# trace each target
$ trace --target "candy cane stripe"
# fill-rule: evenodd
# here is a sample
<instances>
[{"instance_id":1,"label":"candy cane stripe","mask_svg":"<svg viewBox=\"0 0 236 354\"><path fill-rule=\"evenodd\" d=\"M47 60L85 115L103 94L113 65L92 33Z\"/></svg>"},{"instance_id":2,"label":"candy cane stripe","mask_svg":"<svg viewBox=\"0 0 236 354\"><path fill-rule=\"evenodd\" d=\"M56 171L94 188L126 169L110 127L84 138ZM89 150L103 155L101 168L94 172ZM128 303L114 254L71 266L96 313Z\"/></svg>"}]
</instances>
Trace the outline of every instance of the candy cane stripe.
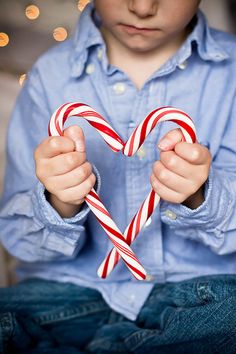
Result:
<instances>
[{"instance_id":1,"label":"candy cane stripe","mask_svg":"<svg viewBox=\"0 0 236 354\"><path fill-rule=\"evenodd\" d=\"M139 125L135 129L125 144L117 133L101 115L88 105L79 102L65 103L57 109L53 114L50 121L48 129L49 135L63 135L63 126L67 119L72 116L77 116L86 120L92 127L96 129L111 149L115 152L121 151L125 156L132 156L141 146L147 137L158 123L169 121L176 123L181 129L183 136L183 140L192 143L196 141L196 137L195 128L192 120L184 111L171 107L164 107L156 109L149 113ZM121 257L136 279L145 279L146 272L130 247L131 244L154 211L160 198L152 189L134 216L123 234L120 231L94 189L92 189L85 198L85 201L110 239L114 246L100 266L98 270L98 275L103 278L107 276L117 264Z\"/></svg>"}]
</instances>

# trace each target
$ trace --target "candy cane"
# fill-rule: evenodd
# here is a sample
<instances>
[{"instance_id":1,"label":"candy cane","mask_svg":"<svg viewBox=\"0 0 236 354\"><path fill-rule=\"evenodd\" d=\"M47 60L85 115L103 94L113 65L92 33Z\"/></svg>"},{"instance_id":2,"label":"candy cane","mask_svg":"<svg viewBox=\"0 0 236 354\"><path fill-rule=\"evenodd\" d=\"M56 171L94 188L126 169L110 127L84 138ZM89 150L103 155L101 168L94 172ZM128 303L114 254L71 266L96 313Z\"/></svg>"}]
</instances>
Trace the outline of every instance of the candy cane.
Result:
<instances>
[{"instance_id":1,"label":"candy cane","mask_svg":"<svg viewBox=\"0 0 236 354\"><path fill-rule=\"evenodd\" d=\"M63 105L56 110L52 116L49 126L49 135L63 135L63 127L66 120L71 116L77 116L85 118L100 134L114 152L122 151L126 156L132 156L139 148L143 143L145 139L158 123L166 121L172 121L178 124L183 134L184 140L188 142L194 142L196 139L195 129L191 118L183 111L169 107L160 108L153 111L139 124L126 143L122 140L112 127L107 123L105 119L89 106L82 103L68 103ZM147 220L153 212L159 201L159 197L152 189L149 194L132 220L126 229L125 234L122 234L116 225L93 188L85 198L86 202L95 215L115 247L112 250L99 268L98 275L104 278L108 275L122 257L125 263L135 277L140 280L146 278L146 272L138 260L129 246L133 241Z\"/></svg>"},{"instance_id":2,"label":"candy cane","mask_svg":"<svg viewBox=\"0 0 236 354\"><path fill-rule=\"evenodd\" d=\"M184 112L178 109L174 109L170 107L163 107L165 108L160 108L153 111L140 123L131 135L124 147L123 152L126 156L133 156L141 146L146 138L151 132L157 124L166 121L171 121L176 123L179 125L183 135L183 140L187 142L192 143L196 141L195 127L190 117ZM129 246L132 243L148 219L152 214L159 202L160 198L153 190L151 190L139 209L126 229L124 233L124 236ZM117 264L120 258L115 248L113 248L99 267L97 274L102 278L106 278Z\"/></svg>"},{"instance_id":3,"label":"candy cane","mask_svg":"<svg viewBox=\"0 0 236 354\"><path fill-rule=\"evenodd\" d=\"M100 133L105 141L111 148L115 152L122 150L124 146L124 142L120 138L111 126L94 110L90 107L84 104L75 102L76 103L68 103L63 105L56 110L52 116L49 125L49 135L58 136L63 135L63 127L66 120L71 116L77 116L85 119ZM141 280L146 278L146 272L132 250L126 242L123 235L116 225L94 189L92 189L85 198L85 201L93 212L104 230L122 258L136 279Z\"/></svg>"},{"instance_id":4,"label":"candy cane","mask_svg":"<svg viewBox=\"0 0 236 354\"><path fill-rule=\"evenodd\" d=\"M152 189L149 193L147 197L144 201L141 206L124 232L124 236L128 245L132 243L145 224L148 219L152 214L159 202L160 198ZM106 278L114 268L117 264L120 258L120 257L115 248L113 248L101 264L98 269L97 274L102 278Z\"/></svg>"}]
</instances>

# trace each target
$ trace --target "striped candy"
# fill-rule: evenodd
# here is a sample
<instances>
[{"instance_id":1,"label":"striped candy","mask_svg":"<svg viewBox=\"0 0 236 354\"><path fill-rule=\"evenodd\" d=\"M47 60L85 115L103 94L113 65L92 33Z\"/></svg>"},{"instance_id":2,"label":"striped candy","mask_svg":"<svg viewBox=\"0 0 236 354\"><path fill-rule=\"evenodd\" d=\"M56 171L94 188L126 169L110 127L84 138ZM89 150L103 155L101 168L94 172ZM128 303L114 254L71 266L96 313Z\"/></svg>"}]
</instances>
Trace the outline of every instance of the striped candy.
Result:
<instances>
[{"instance_id":1,"label":"striped candy","mask_svg":"<svg viewBox=\"0 0 236 354\"><path fill-rule=\"evenodd\" d=\"M71 116L83 117L99 132L105 141L114 152L122 151L123 155L130 156L135 154L158 122L171 121L179 125L183 135L183 140L190 143L195 142L196 138L195 127L190 117L184 111L170 107L165 107L156 109L149 113L147 117L140 123L131 135L127 142L125 143L103 117L88 105L76 102L74 103L68 103L63 105L56 110L52 116L49 125L49 135L63 135L63 127L66 120ZM146 272L130 247L129 247L153 212L159 201L159 197L152 189L126 229L124 235L120 231L101 201L93 188L85 198L86 202L98 220L101 226L107 234L114 246L99 268L98 275L104 279L112 270L116 265L121 257L136 279L141 280L146 278Z\"/></svg>"}]
</instances>

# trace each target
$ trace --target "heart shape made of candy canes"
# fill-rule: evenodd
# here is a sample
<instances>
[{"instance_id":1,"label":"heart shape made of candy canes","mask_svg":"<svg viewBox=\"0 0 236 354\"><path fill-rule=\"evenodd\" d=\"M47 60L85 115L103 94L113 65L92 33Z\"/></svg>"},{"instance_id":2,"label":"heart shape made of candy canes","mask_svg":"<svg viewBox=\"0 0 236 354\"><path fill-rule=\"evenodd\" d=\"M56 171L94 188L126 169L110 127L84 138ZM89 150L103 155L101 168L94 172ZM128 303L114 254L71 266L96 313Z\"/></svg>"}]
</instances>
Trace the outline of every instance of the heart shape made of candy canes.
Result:
<instances>
[{"instance_id":1,"label":"heart shape made of candy canes","mask_svg":"<svg viewBox=\"0 0 236 354\"><path fill-rule=\"evenodd\" d=\"M73 102L64 104L57 109L53 114L50 120L49 127L49 135L56 136L62 136L64 124L67 119L72 116L77 116L83 118L98 131L110 148L115 152L122 151L123 155L130 156L134 155L141 146L149 134L159 122L171 121L177 124L180 128L183 135L183 141L194 143L196 140L196 134L194 125L192 120L184 111L171 107L162 107L151 111L135 129L129 138L125 143L107 121L97 112L93 108L83 103ZM134 253L130 246L148 219L152 214L161 198L152 189L127 227L124 234L120 231L94 189L92 189L85 198L85 201L110 239L114 246L100 266L98 270L98 275L104 279L114 268L121 257L135 278L143 281L146 277L146 272Z\"/></svg>"}]
</instances>

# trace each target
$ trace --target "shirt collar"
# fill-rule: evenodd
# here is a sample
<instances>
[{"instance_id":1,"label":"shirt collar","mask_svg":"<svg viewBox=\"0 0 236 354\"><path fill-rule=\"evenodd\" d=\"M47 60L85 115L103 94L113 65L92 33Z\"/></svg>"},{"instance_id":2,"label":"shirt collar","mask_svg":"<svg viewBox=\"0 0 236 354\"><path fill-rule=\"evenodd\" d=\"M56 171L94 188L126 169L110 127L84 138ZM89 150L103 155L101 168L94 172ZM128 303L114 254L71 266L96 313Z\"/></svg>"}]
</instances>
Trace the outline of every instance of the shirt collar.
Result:
<instances>
[{"instance_id":1,"label":"shirt collar","mask_svg":"<svg viewBox=\"0 0 236 354\"><path fill-rule=\"evenodd\" d=\"M105 44L101 34L98 28L99 26L99 19L96 15L92 1L85 8L81 14L78 23L73 40L73 52L71 56L72 76L78 77L83 73L88 57L90 49L95 46L102 46L105 52Z\"/></svg>"},{"instance_id":2,"label":"shirt collar","mask_svg":"<svg viewBox=\"0 0 236 354\"><path fill-rule=\"evenodd\" d=\"M209 27L206 19L203 13L199 10L197 14L197 23L191 34L190 34L185 43L186 47L192 47L192 43L196 43L199 56L204 60L208 60L218 62L229 58L228 54L225 51L217 42L215 38L212 35L211 29Z\"/></svg>"},{"instance_id":3,"label":"shirt collar","mask_svg":"<svg viewBox=\"0 0 236 354\"><path fill-rule=\"evenodd\" d=\"M89 51L93 46L101 46L105 58L105 44L99 29L100 22L94 10L94 5L92 1L84 9L80 16L73 41L74 42L73 53L71 56L72 76L79 77L83 72L88 59ZM230 57L229 56L213 37L204 14L199 10L197 14L197 23L193 30L185 42L173 58L176 64L182 63L191 55L193 48L193 44L196 44L197 51L202 60L220 62ZM164 70L173 65L173 61L171 59L170 62Z\"/></svg>"}]
</instances>

